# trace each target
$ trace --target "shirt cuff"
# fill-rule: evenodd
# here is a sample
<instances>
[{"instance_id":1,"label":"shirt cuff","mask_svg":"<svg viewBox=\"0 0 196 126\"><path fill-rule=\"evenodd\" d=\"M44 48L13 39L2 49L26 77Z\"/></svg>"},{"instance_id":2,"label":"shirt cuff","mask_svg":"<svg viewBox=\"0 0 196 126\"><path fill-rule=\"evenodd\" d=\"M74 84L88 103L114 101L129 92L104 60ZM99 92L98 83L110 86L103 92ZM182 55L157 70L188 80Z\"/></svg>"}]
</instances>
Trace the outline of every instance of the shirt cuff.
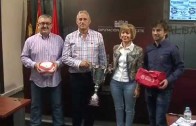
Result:
<instances>
[{"instance_id":1,"label":"shirt cuff","mask_svg":"<svg viewBox=\"0 0 196 126\"><path fill-rule=\"evenodd\" d=\"M55 62L59 68L60 65L60 61L55 61Z\"/></svg>"},{"instance_id":2,"label":"shirt cuff","mask_svg":"<svg viewBox=\"0 0 196 126\"><path fill-rule=\"evenodd\" d=\"M83 61L78 60L76 61L75 62L76 66L79 70L80 63Z\"/></svg>"},{"instance_id":3,"label":"shirt cuff","mask_svg":"<svg viewBox=\"0 0 196 126\"><path fill-rule=\"evenodd\" d=\"M167 78L168 84L169 84L174 80L170 77Z\"/></svg>"},{"instance_id":4,"label":"shirt cuff","mask_svg":"<svg viewBox=\"0 0 196 126\"><path fill-rule=\"evenodd\" d=\"M31 68L33 68L34 70L36 62L32 62Z\"/></svg>"}]
</instances>

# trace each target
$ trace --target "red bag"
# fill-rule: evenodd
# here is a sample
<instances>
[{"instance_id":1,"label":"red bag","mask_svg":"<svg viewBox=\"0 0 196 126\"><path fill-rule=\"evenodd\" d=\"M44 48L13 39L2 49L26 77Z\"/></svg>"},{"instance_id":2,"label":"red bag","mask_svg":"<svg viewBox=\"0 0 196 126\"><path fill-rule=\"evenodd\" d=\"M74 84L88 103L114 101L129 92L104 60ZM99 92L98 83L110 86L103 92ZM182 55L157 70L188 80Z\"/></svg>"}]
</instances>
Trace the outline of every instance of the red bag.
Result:
<instances>
[{"instance_id":1,"label":"red bag","mask_svg":"<svg viewBox=\"0 0 196 126\"><path fill-rule=\"evenodd\" d=\"M139 83L137 84L144 85L146 87L153 88L157 88L159 87L159 83L163 80L166 79L166 73L157 71L149 71L143 68L139 68L136 74L135 80Z\"/></svg>"}]
</instances>

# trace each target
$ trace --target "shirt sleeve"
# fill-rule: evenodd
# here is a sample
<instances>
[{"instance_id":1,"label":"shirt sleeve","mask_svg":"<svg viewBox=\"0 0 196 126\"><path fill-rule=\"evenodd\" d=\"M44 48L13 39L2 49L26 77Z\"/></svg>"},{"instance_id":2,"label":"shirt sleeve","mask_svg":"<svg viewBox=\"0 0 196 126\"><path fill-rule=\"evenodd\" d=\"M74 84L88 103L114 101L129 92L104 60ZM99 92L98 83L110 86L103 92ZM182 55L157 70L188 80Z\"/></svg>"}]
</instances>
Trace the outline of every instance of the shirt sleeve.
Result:
<instances>
[{"instance_id":1,"label":"shirt sleeve","mask_svg":"<svg viewBox=\"0 0 196 126\"><path fill-rule=\"evenodd\" d=\"M139 48L139 55L137 65L137 70L141 67L143 67L144 59L144 55L142 47L140 50Z\"/></svg>"},{"instance_id":2,"label":"shirt sleeve","mask_svg":"<svg viewBox=\"0 0 196 126\"><path fill-rule=\"evenodd\" d=\"M59 58L55 61L57 63L58 67L61 67L63 65L62 62L62 53L61 54ZM64 42L62 38L59 36L58 42L60 43L60 52L62 52L62 50L63 50L63 46Z\"/></svg>"},{"instance_id":3,"label":"shirt sleeve","mask_svg":"<svg viewBox=\"0 0 196 126\"><path fill-rule=\"evenodd\" d=\"M70 35L66 36L63 49L62 56L62 62L67 65L73 67L79 68L79 66L81 62L81 60L74 59L72 56L72 52L73 54L71 47L72 49L72 46L70 42L70 36L68 36Z\"/></svg>"},{"instance_id":4,"label":"shirt sleeve","mask_svg":"<svg viewBox=\"0 0 196 126\"><path fill-rule=\"evenodd\" d=\"M25 67L30 68L34 68L34 65L37 63L33 61L32 60L30 57L31 53L30 55L30 39L27 39L25 42L21 55L21 61Z\"/></svg>"},{"instance_id":5,"label":"shirt sleeve","mask_svg":"<svg viewBox=\"0 0 196 126\"><path fill-rule=\"evenodd\" d=\"M177 46L175 46L172 50L172 55L171 53L172 59L172 61L174 66L174 70L167 78L168 82L171 83L175 81L183 74L184 70L184 63L181 58L180 55L179 50Z\"/></svg>"}]
</instances>

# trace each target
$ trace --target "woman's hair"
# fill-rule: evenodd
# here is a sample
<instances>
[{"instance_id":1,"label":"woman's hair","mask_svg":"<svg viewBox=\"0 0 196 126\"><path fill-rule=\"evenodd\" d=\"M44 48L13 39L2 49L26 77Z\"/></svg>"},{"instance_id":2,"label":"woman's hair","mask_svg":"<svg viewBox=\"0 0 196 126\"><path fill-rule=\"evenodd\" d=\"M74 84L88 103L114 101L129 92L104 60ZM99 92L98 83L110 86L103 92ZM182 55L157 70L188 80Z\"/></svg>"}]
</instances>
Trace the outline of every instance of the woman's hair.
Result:
<instances>
[{"instance_id":1,"label":"woman's hair","mask_svg":"<svg viewBox=\"0 0 196 126\"><path fill-rule=\"evenodd\" d=\"M122 32L125 31L129 31L131 34L132 41L136 36L136 29L134 25L130 24L123 24L120 26L119 37L120 37Z\"/></svg>"}]
</instances>

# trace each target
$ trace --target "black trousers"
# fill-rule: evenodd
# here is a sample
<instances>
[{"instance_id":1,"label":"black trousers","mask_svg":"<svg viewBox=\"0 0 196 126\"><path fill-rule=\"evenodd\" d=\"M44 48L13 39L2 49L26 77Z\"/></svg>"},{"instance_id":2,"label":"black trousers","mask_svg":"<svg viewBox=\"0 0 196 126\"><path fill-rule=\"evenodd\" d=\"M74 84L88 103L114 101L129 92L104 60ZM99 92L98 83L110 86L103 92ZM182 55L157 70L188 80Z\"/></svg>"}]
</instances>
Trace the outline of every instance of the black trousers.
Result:
<instances>
[{"instance_id":1,"label":"black trousers","mask_svg":"<svg viewBox=\"0 0 196 126\"><path fill-rule=\"evenodd\" d=\"M72 105L73 109L72 116L72 120L73 126L81 126L83 122L84 124L84 126L93 126L94 120L94 116L95 110L96 108L92 106L89 106L89 103L90 99L94 92L94 85L90 71L89 73L71 73L70 76L71 87L72 91L71 90L72 98Z\"/></svg>"}]
</instances>

